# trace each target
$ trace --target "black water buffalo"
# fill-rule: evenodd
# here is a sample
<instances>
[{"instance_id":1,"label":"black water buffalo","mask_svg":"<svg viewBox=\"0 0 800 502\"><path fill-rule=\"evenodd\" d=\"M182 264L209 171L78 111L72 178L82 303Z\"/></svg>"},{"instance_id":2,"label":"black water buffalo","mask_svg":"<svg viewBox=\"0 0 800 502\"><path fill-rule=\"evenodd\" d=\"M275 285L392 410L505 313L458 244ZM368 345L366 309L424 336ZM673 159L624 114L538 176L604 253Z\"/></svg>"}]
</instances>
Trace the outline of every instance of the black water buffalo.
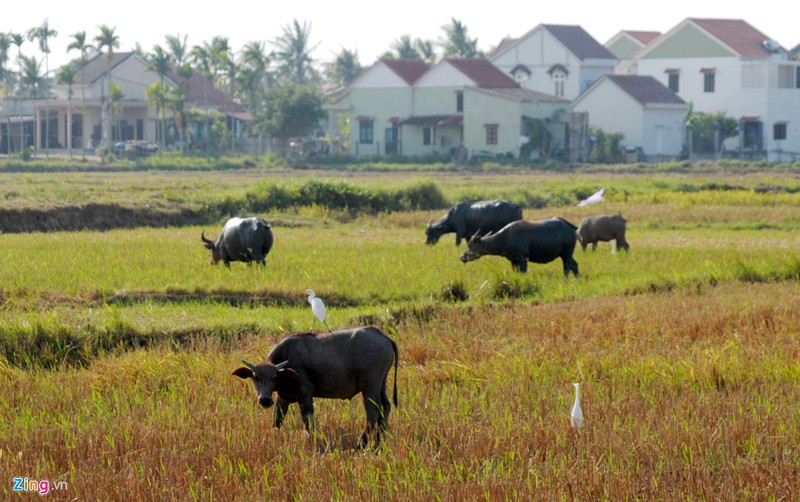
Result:
<instances>
[{"instance_id":1,"label":"black water buffalo","mask_svg":"<svg viewBox=\"0 0 800 502\"><path fill-rule=\"evenodd\" d=\"M460 245L462 239L468 240L477 233L483 234L498 231L510 222L522 219L522 209L517 205L511 202L494 200L478 201L469 200L459 203L449 210L448 213L435 222L429 221L426 230L426 244L435 245L443 234L455 232L456 236L455 240L456 246Z\"/></svg>"},{"instance_id":2,"label":"black water buffalo","mask_svg":"<svg viewBox=\"0 0 800 502\"><path fill-rule=\"evenodd\" d=\"M615 239L617 248L629 251L629 245L625 238L626 226L626 220L619 214L614 215L598 215L586 217L581 223L578 230L578 240L580 241L583 251L585 252L588 244L592 244L592 250L596 249L598 240L607 242Z\"/></svg>"},{"instance_id":3,"label":"black water buffalo","mask_svg":"<svg viewBox=\"0 0 800 502\"><path fill-rule=\"evenodd\" d=\"M387 377L393 361L395 368L393 401L397 407L397 369L399 358L397 346L394 341L375 327L360 327L319 334L306 333L291 335L277 344L268 355L268 362L256 365L243 360L246 367L239 368L232 374L244 379L251 377L261 406L268 408L273 405L272 393L277 392L277 404L274 414L274 426L280 428L291 403L297 402L307 431L313 433L313 397L326 398L350 399L358 393L362 394L368 424L360 439L361 447L366 446L370 435L375 431L376 445L380 443L380 434L387 426L391 406L386 393Z\"/></svg>"},{"instance_id":4,"label":"black water buffalo","mask_svg":"<svg viewBox=\"0 0 800 502\"><path fill-rule=\"evenodd\" d=\"M516 271L527 272L527 261L537 263L548 263L559 257L562 259L565 277L571 272L578 277L578 263L572 258L577 239L576 226L560 217L537 221L516 221L509 224L496 233L473 237L468 243L468 248L460 258L463 263L475 260L484 255L498 255L506 257Z\"/></svg>"},{"instance_id":5,"label":"black water buffalo","mask_svg":"<svg viewBox=\"0 0 800 502\"><path fill-rule=\"evenodd\" d=\"M265 259L273 244L273 236L270 225L263 219L256 217L243 218L235 217L228 220L216 242L204 237L204 230L201 234L201 238L205 245L211 252L209 263L215 264L222 260L228 268L231 261L256 262L265 266Z\"/></svg>"}]
</instances>

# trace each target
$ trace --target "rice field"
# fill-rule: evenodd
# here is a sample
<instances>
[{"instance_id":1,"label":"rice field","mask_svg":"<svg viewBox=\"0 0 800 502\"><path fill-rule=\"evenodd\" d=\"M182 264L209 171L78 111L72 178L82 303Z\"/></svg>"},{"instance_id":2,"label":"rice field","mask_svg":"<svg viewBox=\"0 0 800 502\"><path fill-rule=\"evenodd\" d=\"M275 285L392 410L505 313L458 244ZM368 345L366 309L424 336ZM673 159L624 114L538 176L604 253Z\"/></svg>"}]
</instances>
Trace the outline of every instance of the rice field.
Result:
<instances>
[{"instance_id":1,"label":"rice field","mask_svg":"<svg viewBox=\"0 0 800 502\"><path fill-rule=\"evenodd\" d=\"M528 175L524 183L567 192L578 187L607 186L608 202L580 209L572 205L525 210L527 220L560 215L577 224L586 214L620 212L627 218L631 252L612 255L607 243L594 252L575 249L581 277L564 279L560 262L530 266L527 274L514 274L508 261L495 256L462 265L451 234L434 246L424 246L424 224L443 210L344 217L319 207L265 215L274 224L275 244L264 268L235 263L229 268L209 266L199 233L215 235L222 225L3 235L0 285L0 494L12 496L16 478L47 482L49 496L73 500L236 500L245 498L291 500L588 500L655 499L794 500L800 483L800 229L800 204L793 179L751 175L745 180L722 173L717 181L746 187L741 190L676 190L672 177ZM361 451L355 447L364 422L362 401L316 400L316 435L306 435L294 406L282 430L273 430L271 411L259 408L250 385L231 375L241 359L258 360L286 333L309 329L313 319L302 292L312 287L328 306L328 324L334 327L374 324L389 333L400 346L399 406L391 411L389 433L381 448ZM473 190L507 192L523 178L473 174L469 183L454 175L436 179L449 198ZM584 427L576 431L568 425L574 382L582 382ZM65 190L61 175L30 176L30 185ZM100 191L127 194L132 186L124 180ZM212 184L214 174L194 174L197 183ZM767 184L790 189L762 192L749 189ZM706 179L688 177L679 183L706 184ZM375 173L353 181L375 184Z\"/></svg>"}]
</instances>

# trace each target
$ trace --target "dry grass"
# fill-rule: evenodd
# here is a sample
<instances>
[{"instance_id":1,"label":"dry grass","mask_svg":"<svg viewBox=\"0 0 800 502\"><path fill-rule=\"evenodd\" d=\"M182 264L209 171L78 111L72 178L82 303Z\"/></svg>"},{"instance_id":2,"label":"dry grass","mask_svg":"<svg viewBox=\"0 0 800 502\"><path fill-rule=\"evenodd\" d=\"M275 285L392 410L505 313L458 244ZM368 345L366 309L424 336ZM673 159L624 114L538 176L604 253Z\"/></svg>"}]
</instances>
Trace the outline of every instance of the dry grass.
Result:
<instances>
[{"instance_id":1,"label":"dry grass","mask_svg":"<svg viewBox=\"0 0 800 502\"><path fill-rule=\"evenodd\" d=\"M359 452L352 448L363 421L362 402L317 401L317 440L306 437L295 409L281 432L271 429L271 414L257 407L251 387L230 375L240 358L265 354L275 339L247 336L229 353L212 343L177 353L167 347L99 359L85 370L31 371L1 368L0 472L69 482L67 498L127 500L268 498L284 500L377 499L414 500L580 499L777 499L794 497L800 482L800 366L799 359L800 293L795 284L729 285L699 293L687 292L589 300L547 305L492 305L432 310L426 322L409 319L397 326L401 350L400 405L391 416L391 434L380 451ZM568 425L572 381L583 381L585 428L575 433Z\"/></svg>"}]
</instances>

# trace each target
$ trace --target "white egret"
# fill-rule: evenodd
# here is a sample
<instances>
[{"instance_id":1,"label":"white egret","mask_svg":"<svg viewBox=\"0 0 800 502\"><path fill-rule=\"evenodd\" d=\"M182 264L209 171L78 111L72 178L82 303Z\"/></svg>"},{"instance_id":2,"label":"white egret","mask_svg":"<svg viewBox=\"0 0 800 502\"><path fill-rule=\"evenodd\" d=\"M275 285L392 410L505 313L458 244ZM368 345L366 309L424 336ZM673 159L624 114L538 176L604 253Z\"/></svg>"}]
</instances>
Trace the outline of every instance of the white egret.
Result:
<instances>
[{"instance_id":1,"label":"white egret","mask_svg":"<svg viewBox=\"0 0 800 502\"><path fill-rule=\"evenodd\" d=\"M570 420L571 426L574 428L581 428L583 424L583 415L580 403L580 383L574 383L575 389L575 400L571 411Z\"/></svg>"},{"instance_id":2,"label":"white egret","mask_svg":"<svg viewBox=\"0 0 800 502\"><path fill-rule=\"evenodd\" d=\"M305 294L308 295L308 301L311 306L312 311L316 319L318 319L330 332L330 329L327 325L325 321L326 313L326 309L324 304L321 298L317 297L314 291L310 289L305 290ZM312 327L313 329L313 322Z\"/></svg>"}]
</instances>

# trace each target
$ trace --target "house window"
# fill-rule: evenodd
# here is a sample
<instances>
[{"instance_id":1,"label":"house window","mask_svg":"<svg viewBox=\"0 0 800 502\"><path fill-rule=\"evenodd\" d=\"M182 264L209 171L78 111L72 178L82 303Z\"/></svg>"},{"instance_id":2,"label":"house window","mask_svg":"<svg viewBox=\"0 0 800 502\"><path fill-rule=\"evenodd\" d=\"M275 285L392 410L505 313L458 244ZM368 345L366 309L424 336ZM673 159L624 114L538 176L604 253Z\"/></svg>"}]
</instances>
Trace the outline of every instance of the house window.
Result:
<instances>
[{"instance_id":1,"label":"house window","mask_svg":"<svg viewBox=\"0 0 800 502\"><path fill-rule=\"evenodd\" d=\"M782 65L778 67L778 88L790 89L794 87L794 76L792 71L794 67L787 65Z\"/></svg>"},{"instance_id":2,"label":"house window","mask_svg":"<svg viewBox=\"0 0 800 502\"><path fill-rule=\"evenodd\" d=\"M703 73L704 79L704 86L703 90L707 93L711 93L715 92L715 68L702 68L700 73Z\"/></svg>"},{"instance_id":3,"label":"house window","mask_svg":"<svg viewBox=\"0 0 800 502\"><path fill-rule=\"evenodd\" d=\"M776 123L773 127L773 140L783 140L787 139L787 123Z\"/></svg>"},{"instance_id":4,"label":"house window","mask_svg":"<svg viewBox=\"0 0 800 502\"><path fill-rule=\"evenodd\" d=\"M485 126L486 130L486 145L494 145L498 144L498 124L488 124Z\"/></svg>"},{"instance_id":5,"label":"house window","mask_svg":"<svg viewBox=\"0 0 800 502\"><path fill-rule=\"evenodd\" d=\"M796 68L795 83L795 88L800 89L800 66L797 66Z\"/></svg>"},{"instance_id":6,"label":"house window","mask_svg":"<svg viewBox=\"0 0 800 502\"><path fill-rule=\"evenodd\" d=\"M680 76L679 73L670 73L668 76L668 88L677 94L679 91Z\"/></svg>"},{"instance_id":7,"label":"house window","mask_svg":"<svg viewBox=\"0 0 800 502\"><path fill-rule=\"evenodd\" d=\"M456 92L456 111L459 112L463 112L463 92Z\"/></svg>"},{"instance_id":8,"label":"house window","mask_svg":"<svg viewBox=\"0 0 800 502\"><path fill-rule=\"evenodd\" d=\"M531 72L526 66L522 65L517 65L510 72L515 81L521 86L529 80Z\"/></svg>"},{"instance_id":9,"label":"house window","mask_svg":"<svg viewBox=\"0 0 800 502\"><path fill-rule=\"evenodd\" d=\"M359 142L362 144L373 144L374 138L373 119L360 119L359 122Z\"/></svg>"},{"instance_id":10,"label":"house window","mask_svg":"<svg viewBox=\"0 0 800 502\"><path fill-rule=\"evenodd\" d=\"M554 82L554 95L558 97L564 97L564 92L565 86L566 74L560 71L556 71L552 73L552 78Z\"/></svg>"},{"instance_id":11,"label":"house window","mask_svg":"<svg viewBox=\"0 0 800 502\"><path fill-rule=\"evenodd\" d=\"M432 128L430 127L424 127L423 130L423 144L426 145L431 145L432 141Z\"/></svg>"}]
</instances>

